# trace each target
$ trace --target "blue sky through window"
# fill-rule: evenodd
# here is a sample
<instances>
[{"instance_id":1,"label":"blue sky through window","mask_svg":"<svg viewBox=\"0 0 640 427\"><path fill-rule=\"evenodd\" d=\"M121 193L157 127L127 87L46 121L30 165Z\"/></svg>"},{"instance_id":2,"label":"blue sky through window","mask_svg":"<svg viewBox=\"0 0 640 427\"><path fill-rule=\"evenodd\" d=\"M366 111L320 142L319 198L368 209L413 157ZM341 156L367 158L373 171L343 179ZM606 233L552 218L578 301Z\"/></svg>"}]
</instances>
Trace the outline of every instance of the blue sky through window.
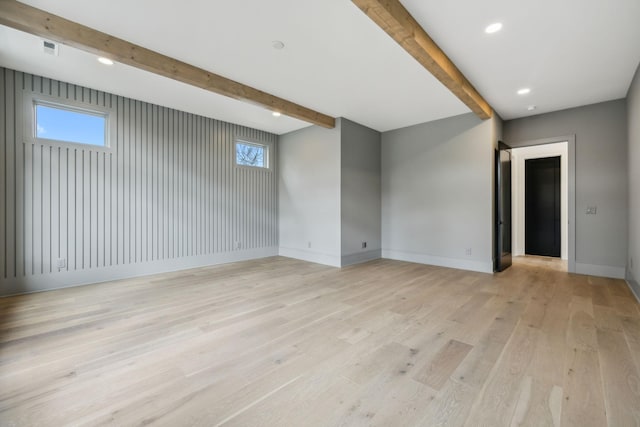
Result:
<instances>
[{"instance_id":1,"label":"blue sky through window","mask_svg":"<svg viewBox=\"0 0 640 427\"><path fill-rule=\"evenodd\" d=\"M60 141L105 146L105 127L106 117L97 115L37 104L36 107L36 137L41 138L50 139Z\"/></svg>"}]
</instances>

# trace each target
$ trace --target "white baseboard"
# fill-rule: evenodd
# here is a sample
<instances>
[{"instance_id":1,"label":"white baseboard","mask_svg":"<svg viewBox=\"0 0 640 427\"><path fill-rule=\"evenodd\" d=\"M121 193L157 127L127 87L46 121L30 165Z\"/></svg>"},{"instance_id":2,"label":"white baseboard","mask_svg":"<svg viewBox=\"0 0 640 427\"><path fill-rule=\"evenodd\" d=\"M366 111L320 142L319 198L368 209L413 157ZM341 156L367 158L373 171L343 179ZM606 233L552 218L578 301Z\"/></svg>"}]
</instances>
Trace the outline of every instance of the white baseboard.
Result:
<instances>
[{"instance_id":1,"label":"white baseboard","mask_svg":"<svg viewBox=\"0 0 640 427\"><path fill-rule=\"evenodd\" d=\"M381 258L381 248L372 250L345 255L341 256L341 266L345 266L357 264L362 263Z\"/></svg>"},{"instance_id":2,"label":"white baseboard","mask_svg":"<svg viewBox=\"0 0 640 427\"><path fill-rule=\"evenodd\" d=\"M297 259L310 262L337 267L341 266L341 256L316 252L308 250L292 248L280 247L278 252L280 256Z\"/></svg>"},{"instance_id":3,"label":"white baseboard","mask_svg":"<svg viewBox=\"0 0 640 427\"><path fill-rule=\"evenodd\" d=\"M640 303L640 285L635 279L631 271L627 271L626 278L626 282L634 295L637 301Z\"/></svg>"},{"instance_id":4,"label":"white baseboard","mask_svg":"<svg viewBox=\"0 0 640 427\"><path fill-rule=\"evenodd\" d=\"M64 271L40 275L27 276L0 281L0 296L5 296L43 291L102 282L176 271L200 267L261 258L278 255L278 247L268 247L255 249L241 250L230 252L155 261L137 264L131 264L75 271Z\"/></svg>"},{"instance_id":5,"label":"white baseboard","mask_svg":"<svg viewBox=\"0 0 640 427\"><path fill-rule=\"evenodd\" d=\"M493 264L490 260L486 262L473 260L467 260L450 258L434 256L426 254L400 251L386 249L382 249L382 258L398 260L445 267L479 272L488 273L493 273Z\"/></svg>"},{"instance_id":6,"label":"white baseboard","mask_svg":"<svg viewBox=\"0 0 640 427\"><path fill-rule=\"evenodd\" d=\"M580 263L576 262L575 267L575 271L577 274L581 274L594 276L611 278L624 279L625 277L625 267L608 266L600 265L588 264Z\"/></svg>"}]
</instances>

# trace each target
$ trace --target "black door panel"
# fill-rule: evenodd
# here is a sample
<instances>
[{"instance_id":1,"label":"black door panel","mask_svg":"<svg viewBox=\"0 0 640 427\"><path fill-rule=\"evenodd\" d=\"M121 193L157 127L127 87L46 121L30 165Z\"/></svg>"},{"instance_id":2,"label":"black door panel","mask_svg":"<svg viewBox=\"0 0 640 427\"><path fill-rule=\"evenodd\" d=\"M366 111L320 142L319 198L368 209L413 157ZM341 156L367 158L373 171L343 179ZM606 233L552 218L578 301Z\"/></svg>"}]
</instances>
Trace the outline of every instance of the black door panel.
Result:
<instances>
[{"instance_id":1,"label":"black door panel","mask_svg":"<svg viewBox=\"0 0 640 427\"><path fill-rule=\"evenodd\" d=\"M560 157L554 157L535 159L529 159L525 161L525 254L560 257L561 246L560 235Z\"/></svg>"},{"instance_id":2,"label":"black door panel","mask_svg":"<svg viewBox=\"0 0 640 427\"><path fill-rule=\"evenodd\" d=\"M499 148L495 153L495 241L494 245L495 249L495 253L494 258L495 260L494 271L502 271L512 265L511 244L511 155L510 147L500 141Z\"/></svg>"}]
</instances>

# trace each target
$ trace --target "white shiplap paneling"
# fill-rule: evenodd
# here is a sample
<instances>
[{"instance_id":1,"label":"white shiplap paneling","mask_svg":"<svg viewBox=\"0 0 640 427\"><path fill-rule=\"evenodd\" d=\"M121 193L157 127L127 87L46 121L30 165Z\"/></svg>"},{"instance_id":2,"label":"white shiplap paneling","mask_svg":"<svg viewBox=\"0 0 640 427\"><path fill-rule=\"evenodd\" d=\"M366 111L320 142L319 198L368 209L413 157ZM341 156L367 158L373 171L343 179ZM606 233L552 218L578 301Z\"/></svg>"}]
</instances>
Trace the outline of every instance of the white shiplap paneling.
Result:
<instances>
[{"instance_id":1,"label":"white shiplap paneling","mask_svg":"<svg viewBox=\"0 0 640 427\"><path fill-rule=\"evenodd\" d=\"M277 253L277 164L266 170L234 166L233 155L235 137L267 142L272 150L269 158L276 162L276 135L7 69L0 68L0 125L0 202L0 295L66 286L108 279L243 259ZM111 119L116 121L109 150L80 145L31 141L24 136L25 100L30 94L112 109ZM67 266L59 271L56 264L59 258L65 258Z\"/></svg>"}]
</instances>

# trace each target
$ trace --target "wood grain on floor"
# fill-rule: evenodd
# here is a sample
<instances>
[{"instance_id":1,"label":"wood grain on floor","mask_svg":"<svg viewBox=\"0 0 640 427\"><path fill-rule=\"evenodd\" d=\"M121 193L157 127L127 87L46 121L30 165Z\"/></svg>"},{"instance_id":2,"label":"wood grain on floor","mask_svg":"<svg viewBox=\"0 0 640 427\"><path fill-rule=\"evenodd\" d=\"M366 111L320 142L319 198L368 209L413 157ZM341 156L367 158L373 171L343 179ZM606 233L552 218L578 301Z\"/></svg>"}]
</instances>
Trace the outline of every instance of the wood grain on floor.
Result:
<instances>
[{"instance_id":1,"label":"wood grain on floor","mask_svg":"<svg viewBox=\"0 0 640 427\"><path fill-rule=\"evenodd\" d=\"M566 274L564 263L552 259L516 258L513 267L500 274L491 275L382 259L340 269L278 257L0 299L0 426L125 425L333 426L346 425L428 426L640 426L640 312L638 304L623 281Z\"/></svg>"}]
</instances>

